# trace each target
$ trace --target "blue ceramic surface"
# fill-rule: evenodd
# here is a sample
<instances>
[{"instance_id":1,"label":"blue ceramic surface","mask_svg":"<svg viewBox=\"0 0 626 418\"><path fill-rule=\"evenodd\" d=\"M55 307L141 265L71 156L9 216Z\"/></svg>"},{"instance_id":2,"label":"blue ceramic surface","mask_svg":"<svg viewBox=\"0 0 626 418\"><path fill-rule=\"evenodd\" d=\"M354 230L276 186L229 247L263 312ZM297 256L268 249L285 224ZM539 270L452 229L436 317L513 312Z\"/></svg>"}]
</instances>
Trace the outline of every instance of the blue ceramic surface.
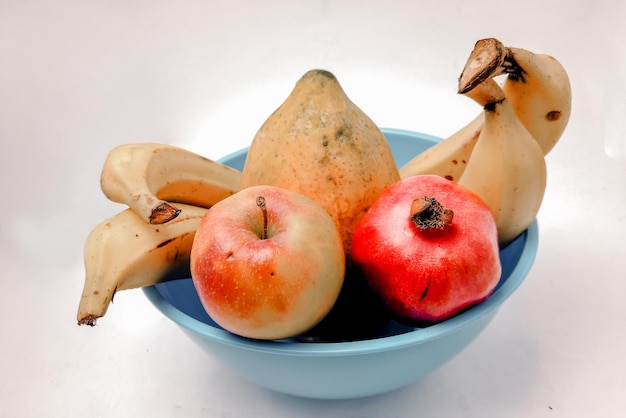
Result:
<instances>
[{"instance_id":1,"label":"blue ceramic surface","mask_svg":"<svg viewBox=\"0 0 626 418\"><path fill-rule=\"evenodd\" d=\"M469 345L485 328L493 318L501 305L522 283L534 262L538 244L538 227L536 221L529 229L500 252L503 270L501 279L494 293L484 302L444 322L424 328L411 328L392 323L381 337L362 341L323 343L309 343L292 340L270 341L259 341L238 337L218 327L206 313L201 305L191 279L173 281L145 288L144 292L157 309L181 327L185 334L222 363L244 378L270 389L298 396L325 399L348 399L384 393L410 384L444 364ZM438 138L418 133L393 129L382 129L389 142L399 167L415 155L437 142ZM242 150L223 158L223 162L238 169L243 169L247 150Z\"/></svg>"}]
</instances>

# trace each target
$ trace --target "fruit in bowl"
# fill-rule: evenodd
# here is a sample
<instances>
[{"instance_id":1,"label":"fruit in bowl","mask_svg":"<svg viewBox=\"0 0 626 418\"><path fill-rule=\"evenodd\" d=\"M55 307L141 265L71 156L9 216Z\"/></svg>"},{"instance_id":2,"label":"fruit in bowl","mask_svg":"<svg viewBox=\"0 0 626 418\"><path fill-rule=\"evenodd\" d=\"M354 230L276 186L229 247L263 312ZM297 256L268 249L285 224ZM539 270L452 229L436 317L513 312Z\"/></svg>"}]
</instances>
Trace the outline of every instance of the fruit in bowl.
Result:
<instances>
[{"instance_id":1,"label":"fruit in bowl","mask_svg":"<svg viewBox=\"0 0 626 418\"><path fill-rule=\"evenodd\" d=\"M502 273L496 288L488 299L444 321L425 327L411 327L392 320L367 339L356 341L311 343L292 338L268 341L244 338L223 329L208 315L201 303L191 278L167 282L143 288L145 294L158 310L178 325L189 338L231 370L246 379L269 389L298 396L325 399L347 399L384 393L410 384L443 365L469 345L487 326L506 299L512 295L525 279L534 261L538 242L538 229L535 221L527 230L499 251ZM428 135L392 129L383 129L398 164L408 161L411 157L437 143L438 139ZM246 154L244 149L223 159L224 163L239 169L243 166Z\"/></svg>"},{"instance_id":2,"label":"fruit in bowl","mask_svg":"<svg viewBox=\"0 0 626 418\"><path fill-rule=\"evenodd\" d=\"M116 291L141 286L155 306L182 328L191 338L244 377L272 389L296 395L323 398L350 398L380 393L406 385L443 364L469 344L487 325L499 308L525 278L537 253L537 215L546 187L545 157L559 138L570 114L571 96L567 74L554 58L504 46L493 38L477 42L459 79L459 91L483 107L477 118L443 141L418 133L388 129L381 130L347 97L332 74L323 70L313 70L300 79L292 93L260 129L251 146L218 162L164 144L137 144L112 150L102 173L101 189L111 200L127 204L130 208L99 224L88 237L84 255L86 275L78 313L78 324L93 325L105 312ZM396 249L393 235L374 237L374 245L357 232L362 218L387 216L386 206L376 215L377 203L388 191L426 177L467 189L483 203L480 218L485 228L473 228L485 240L477 246L488 266L478 273L457 248L464 245L422 240L401 246L416 254L426 250L439 255L412 271L388 267L385 255L372 262L369 256L376 245L387 249L390 258ZM228 207L251 188L268 185L304 195L321 207L334 223L342 243L323 253L333 266L307 274L269 267L270 261L255 269L251 256L236 257L245 261L232 271L234 251L218 249L229 233L220 235L215 246L202 246L212 238L202 230L200 219L217 218L210 228L217 231L243 211L248 218L264 218L262 233L255 226L255 240L265 240L269 222L264 199L259 199L255 216L240 203ZM456 227L449 228L454 213L430 195L412 197L410 219L426 237L453 237ZM297 308L282 316L263 299L277 295L255 279L252 270L286 274L290 283L280 282L280 306L293 303ZM432 264L408 293L398 291L416 276L424 264ZM290 256L291 263L310 262L321 257L313 251L301 257ZM462 279L464 275L481 283L470 291ZM306 299L317 300L313 309L298 309ZM458 257L466 261L443 263L443 270L435 264ZM398 229L407 236L408 215ZM493 78L507 73L507 80L501 86ZM442 231L421 231L434 222ZM292 281L303 285L298 290L291 289ZM228 260L224 265L211 264L221 258ZM224 206L231 215L219 217ZM440 272L431 281L429 270ZM388 307L382 315L380 300ZM328 216L319 228L330 225ZM265 322L247 322L261 317ZM194 246L197 257L190 261ZM438 213L436 219L423 214ZM452 252L439 251L446 245ZM312 330L300 333L320 321Z\"/></svg>"},{"instance_id":3,"label":"fruit in bowl","mask_svg":"<svg viewBox=\"0 0 626 418\"><path fill-rule=\"evenodd\" d=\"M253 186L244 189L213 206L202 219L197 229L190 257L191 275L203 306L216 322L232 332L245 337L263 339L279 339L296 336L318 324L334 306L343 284L345 269L345 258L341 237L333 220L321 206L302 194L274 186Z\"/></svg>"},{"instance_id":4,"label":"fruit in bowl","mask_svg":"<svg viewBox=\"0 0 626 418\"><path fill-rule=\"evenodd\" d=\"M495 221L489 208L476 194L458 184L436 175L421 175L405 178L386 189L359 222L352 239L351 254L354 264L371 287L397 319L414 324L431 324L444 320L469 307L486 299L496 286L501 274L501 265L498 259L498 238Z\"/></svg>"}]
</instances>

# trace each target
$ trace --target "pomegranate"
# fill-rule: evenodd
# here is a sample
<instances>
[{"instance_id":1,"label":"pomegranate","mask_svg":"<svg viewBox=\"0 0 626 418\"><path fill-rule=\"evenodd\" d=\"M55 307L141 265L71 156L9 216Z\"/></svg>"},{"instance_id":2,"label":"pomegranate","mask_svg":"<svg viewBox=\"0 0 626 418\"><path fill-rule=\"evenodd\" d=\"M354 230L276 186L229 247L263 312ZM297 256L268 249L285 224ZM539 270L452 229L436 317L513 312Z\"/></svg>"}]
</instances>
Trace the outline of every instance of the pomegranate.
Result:
<instances>
[{"instance_id":1,"label":"pomegranate","mask_svg":"<svg viewBox=\"0 0 626 418\"><path fill-rule=\"evenodd\" d=\"M400 322L421 326L440 322L486 299L495 289L501 274L497 231L495 220L488 206L473 192L447 179L434 175L418 175L401 180L385 189L356 227L351 246L351 254L353 263L393 316Z\"/></svg>"}]
</instances>

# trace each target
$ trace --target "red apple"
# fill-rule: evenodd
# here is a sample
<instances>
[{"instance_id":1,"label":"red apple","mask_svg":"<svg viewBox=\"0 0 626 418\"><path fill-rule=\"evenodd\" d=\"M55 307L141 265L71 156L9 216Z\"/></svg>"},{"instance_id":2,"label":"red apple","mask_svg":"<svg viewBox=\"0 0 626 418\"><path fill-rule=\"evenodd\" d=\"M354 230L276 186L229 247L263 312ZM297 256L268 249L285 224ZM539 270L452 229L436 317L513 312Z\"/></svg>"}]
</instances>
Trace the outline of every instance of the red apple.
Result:
<instances>
[{"instance_id":1,"label":"red apple","mask_svg":"<svg viewBox=\"0 0 626 418\"><path fill-rule=\"evenodd\" d=\"M394 316L402 322L418 325L432 324L448 318L486 299L498 283L501 271L496 223L488 206L473 192L442 177L431 175L421 175L404 179L388 187L371 207L358 224L352 241L351 254L353 261L368 283Z\"/></svg>"},{"instance_id":2,"label":"red apple","mask_svg":"<svg viewBox=\"0 0 626 418\"><path fill-rule=\"evenodd\" d=\"M194 239L190 258L192 279L204 308L214 321L225 329L241 336L259 339L279 339L295 336L313 327L324 318L334 305L343 284L345 269L345 255L341 238L335 223L326 211L318 204L302 194L273 186L251 186L214 205L201 220Z\"/></svg>"}]
</instances>

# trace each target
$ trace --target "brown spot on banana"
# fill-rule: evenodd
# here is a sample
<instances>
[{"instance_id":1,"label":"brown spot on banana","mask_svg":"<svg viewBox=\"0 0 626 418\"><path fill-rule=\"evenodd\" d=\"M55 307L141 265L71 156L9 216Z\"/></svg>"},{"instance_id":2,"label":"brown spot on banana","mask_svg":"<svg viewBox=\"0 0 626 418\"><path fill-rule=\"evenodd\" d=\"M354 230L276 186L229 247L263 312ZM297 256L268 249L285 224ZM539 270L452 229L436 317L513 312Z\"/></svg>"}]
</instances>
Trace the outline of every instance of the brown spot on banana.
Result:
<instances>
[{"instance_id":1,"label":"brown spot on banana","mask_svg":"<svg viewBox=\"0 0 626 418\"><path fill-rule=\"evenodd\" d=\"M562 114L562 112L557 110L555 110L548 112L546 115L546 120L550 121L552 121L550 122L559 120Z\"/></svg>"},{"instance_id":2,"label":"brown spot on banana","mask_svg":"<svg viewBox=\"0 0 626 418\"><path fill-rule=\"evenodd\" d=\"M157 248L161 248L176 240L178 238L173 238L162 242L155 247Z\"/></svg>"}]
</instances>

